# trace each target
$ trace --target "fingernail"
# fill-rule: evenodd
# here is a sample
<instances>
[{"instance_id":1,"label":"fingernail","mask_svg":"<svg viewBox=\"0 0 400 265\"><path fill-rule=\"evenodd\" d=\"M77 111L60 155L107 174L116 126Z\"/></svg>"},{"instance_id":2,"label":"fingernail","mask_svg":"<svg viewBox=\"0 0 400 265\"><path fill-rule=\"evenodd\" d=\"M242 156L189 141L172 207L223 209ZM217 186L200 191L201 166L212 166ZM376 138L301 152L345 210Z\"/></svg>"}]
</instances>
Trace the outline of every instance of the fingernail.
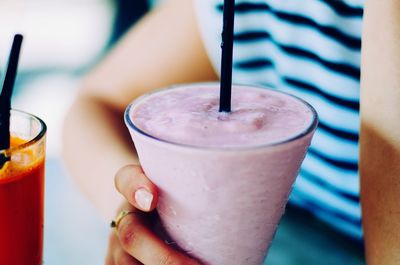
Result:
<instances>
[{"instance_id":1,"label":"fingernail","mask_svg":"<svg viewBox=\"0 0 400 265\"><path fill-rule=\"evenodd\" d=\"M136 202L139 206L141 209L146 211L150 210L153 199L153 195L145 189L143 188L139 189L135 192L135 198Z\"/></svg>"}]
</instances>

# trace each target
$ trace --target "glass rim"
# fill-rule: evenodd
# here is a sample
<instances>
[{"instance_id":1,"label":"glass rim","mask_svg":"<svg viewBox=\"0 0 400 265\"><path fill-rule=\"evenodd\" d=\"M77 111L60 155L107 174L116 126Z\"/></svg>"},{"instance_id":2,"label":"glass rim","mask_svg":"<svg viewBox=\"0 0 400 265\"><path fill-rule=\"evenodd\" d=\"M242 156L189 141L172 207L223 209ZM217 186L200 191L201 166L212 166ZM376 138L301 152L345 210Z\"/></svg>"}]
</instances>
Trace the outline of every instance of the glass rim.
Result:
<instances>
[{"instance_id":1,"label":"glass rim","mask_svg":"<svg viewBox=\"0 0 400 265\"><path fill-rule=\"evenodd\" d=\"M290 137L283 140L266 144L262 144L242 146L228 146L224 147L210 146L203 146L180 143L159 138L152 135L137 127L131 119L131 111L141 102L155 94L166 92L173 89L177 89L185 87L195 87L199 86L208 87L219 87L219 82L199 82L197 83L192 83L172 85L144 94L132 101L127 107L124 114L125 123L132 129L142 135L153 140L166 144L187 148L205 150L228 151L252 150L262 148L284 145L295 141L304 137L316 129L318 122L318 115L314 107L304 100L292 94L277 90L267 86L247 84L239 84L235 83L231 85L234 87L248 87L271 91L278 94L283 94L301 102L303 104L312 112L312 118L310 124L302 131Z\"/></svg>"},{"instance_id":2,"label":"glass rim","mask_svg":"<svg viewBox=\"0 0 400 265\"><path fill-rule=\"evenodd\" d=\"M30 113L21 110L15 109L11 109L10 112L12 117L13 113L27 117L32 118L41 125L40 131L37 133L38 134L28 141L16 146L11 147L7 149L0 149L0 154L4 154L4 155L8 156L13 153L24 149L34 145L35 144L41 140L45 135L47 131L47 127L44 121L38 117Z\"/></svg>"}]
</instances>

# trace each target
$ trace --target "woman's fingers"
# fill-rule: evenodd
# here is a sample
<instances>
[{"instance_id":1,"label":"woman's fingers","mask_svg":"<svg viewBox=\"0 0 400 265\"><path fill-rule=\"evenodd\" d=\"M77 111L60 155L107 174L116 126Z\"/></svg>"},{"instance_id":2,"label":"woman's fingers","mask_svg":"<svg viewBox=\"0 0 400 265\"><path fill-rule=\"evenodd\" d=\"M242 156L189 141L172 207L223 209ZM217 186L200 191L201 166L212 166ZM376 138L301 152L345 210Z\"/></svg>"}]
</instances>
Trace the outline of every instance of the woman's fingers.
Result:
<instances>
[{"instance_id":1,"label":"woman's fingers","mask_svg":"<svg viewBox=\"0 0 400 265\"><path fill-rule=\"evenodd\" d=\"M136 262L146 265L198 265L199 263L170 247L149 228L151 221L150 215L141 211L151 211L156 207L158 198L157 193L157 188L144 174L140 166L125 166L117 172L115 179L115 185L117 189L128 201L121 209L130 212L118 222L117 235L121 252L116 247L112 258L114 264L109 265L132 265L129 263ZM132 209L132 206L139 210ZM115 243L110 241L110 245Z\"/></svg>"},{"instance_id":2,"label":"woman's fingers","mask_svg":"<svg viewBox=\"0 0 400 265\"><path fill-rule=\"evenodd\" d=\"M134 257L143 264L148 265L199 265L199 263L173 249L162 240L155 235L149 228L144 225L145 222L143 218L145 214L138 212L134 212L123 218L119 224L117 234L121 245L125 252Z\"/></svg>"},{"instance_id":3,"label":"woman's fingers","mask_svg":"<svg viewBox=\"0 0 400 265\"><path fill-rule=\"evenodd\" d=\"M130 165L122 168L118 171L115 177L115 185L117 189L128 201L131 204L138 209L145 211L152 211L156 207L158 198L157 189L155 185L146 177L142 170L140 166Z\"/></svg>"},{"instance_id":4,"label":"woman's fingers","mask_svg":"<svg viewBox=\"0 0 400 265\"><path fill-rule=\"evenodd\" d=\"M142 263L141 263L132 257L124 251L120 244L115 232L113 231L110 236L109 243L109 248L108 253L106 259L106 265L142 265Z\"/></svg>"},{"instance_id":5,"label":"woman's fingers","mask_svg":"<svg viewBox=\"0 0 400 265\"><path fill-rule=\"evenodd\" d=\"M142 263L141 263L124 251L124 250L121 246L117 246L119 247L115 249L114 254L114 259L115 265L142 265Z\"/></svg>"}]
</instances>

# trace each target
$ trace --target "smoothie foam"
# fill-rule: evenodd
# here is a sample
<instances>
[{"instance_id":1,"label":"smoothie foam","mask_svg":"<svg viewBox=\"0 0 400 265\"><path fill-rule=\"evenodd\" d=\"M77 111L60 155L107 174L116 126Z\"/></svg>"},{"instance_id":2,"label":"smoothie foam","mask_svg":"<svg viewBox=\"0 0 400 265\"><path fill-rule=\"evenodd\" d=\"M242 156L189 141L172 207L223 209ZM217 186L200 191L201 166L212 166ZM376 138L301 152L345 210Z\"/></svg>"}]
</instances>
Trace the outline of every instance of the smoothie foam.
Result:
<instances>
[{"instance_id":1,"label":"smoothie foam","mask_svg":"<svg viewBox=\"0 0 400 265\"><path fill-rule=\"evenodd\" d=\"M169 142L204 147L235 147L273 144L287 140L307 130L312 122L313 116L312 110L299 100L281 93L260 88L237 87L233 90L232 101L232 113L219 113L219 92L218 87L200 87L184 88L164 91L151 96L143 103L137 106L133 112L135 126L152 136Z\"/></svg>"}]
</instances>

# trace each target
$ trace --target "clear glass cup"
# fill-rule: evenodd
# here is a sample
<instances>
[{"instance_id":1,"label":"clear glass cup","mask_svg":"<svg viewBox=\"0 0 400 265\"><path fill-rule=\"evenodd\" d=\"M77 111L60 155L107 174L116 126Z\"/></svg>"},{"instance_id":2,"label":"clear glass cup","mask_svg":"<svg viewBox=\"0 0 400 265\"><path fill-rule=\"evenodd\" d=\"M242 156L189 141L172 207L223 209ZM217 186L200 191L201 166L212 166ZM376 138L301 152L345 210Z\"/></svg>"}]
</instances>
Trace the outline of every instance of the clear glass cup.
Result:
<instances>
[{"instance_id":1,"label":"clear glass cup","mask_svg":"<svg viewBox=\"0 0 400 265\"><path fill-rule=\"evenodd\" d=\"M0 150L0 156L3 160L7 160L0 170L0 264L19 265L37 265L42 264L44 215L44 186L45 164L46 125L42 120L35 116L18 110L12 110L10 119L11 147L6 150Z\"/></svg>"},{"instance_id":2,"label":"clear glass cup","mask_svg":"<svg viewBox=\"0 0 400 265\"><path fill-rule=\"evenodd\" d=\"M159 190L158 212L163 226L174 244L190 255L200 260L204 265L258 265L262 264L286 205L289 195L318 123L317 114L313 107L304 101L291 95L274 90L270 92L296 101L309 110L310 120L305 129L294 133L288 139L270 144L262 143L250 146L220 148L195 146L173 142L161 139L142 130L135 125L134 110L154 95L167 95L175 90L205 87L219 90L219 83L200 83L198 84L179 85L142 96L129 105L125 113L125 121L135 145L140 161L145 173L157 186ZM243 87L256 90L268 89L254 86L236 86L232 89Z\"/></svg>"}]
</instances>

